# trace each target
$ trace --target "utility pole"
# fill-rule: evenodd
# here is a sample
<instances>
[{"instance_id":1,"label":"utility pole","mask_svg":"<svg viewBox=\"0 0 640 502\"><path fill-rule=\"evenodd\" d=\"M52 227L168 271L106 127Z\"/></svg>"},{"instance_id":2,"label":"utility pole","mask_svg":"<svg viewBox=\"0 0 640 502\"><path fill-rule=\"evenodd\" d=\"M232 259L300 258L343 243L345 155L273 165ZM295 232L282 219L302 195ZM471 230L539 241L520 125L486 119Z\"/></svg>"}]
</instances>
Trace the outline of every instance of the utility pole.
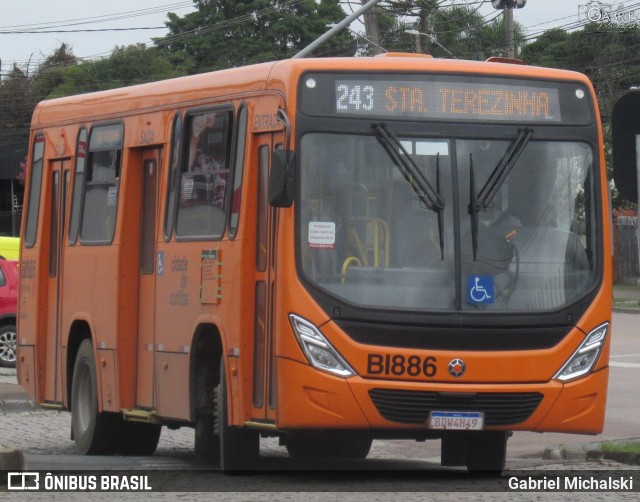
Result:
<instances>
[{"instance_id":1,"label":"utility pole","mask_svg":"<svg viewBox=\"0 0 640 502\"><path fill-rule=\"evenodd\" d=\"M369 51L373 56L384 52L381 42L381 36L377 13L373 8L363 13L366 37L368 39L372 42L369 46ZM362 5L366 5L366 0L359 0Z\"/></svg>"},{"instance_id":2,"label":"utility pole","mask_svg":"<svg viewBox=\"0 0 640 502\"><path fill-rule=\"evenodd\" d=\"M348 26L361 15L377 4L381 0L369 0L369 1L343 20L338 23L325 33L312 42L292 57L293 58L304 58L334 35L340 32Z\"/></svg>"},{"instance_id":3,"label":"utility pole","mask_svg":"<svg viewBox=\"0 0 640 502\"><path fill-rule=\"evenodd\" d=\"M505 24L505 43L507 50L507 58L515 58L514 34L513 31L513 8L507 8L504 10Z\"/></svg>"},{"instance_id":4,"label":"utility pole","mask_svg":"<svg viewBox=\"0 0 640 502\"><path fill-rule=\"evenodd\" d=\"M503 13L505 21L505 44L507 52L507 57L511 58L515 58L515 42L513 20L513 8L521 8L525 6L527 0L492 0L492 4L495 9L503 10Z\"/></svg>"}]
</instances>

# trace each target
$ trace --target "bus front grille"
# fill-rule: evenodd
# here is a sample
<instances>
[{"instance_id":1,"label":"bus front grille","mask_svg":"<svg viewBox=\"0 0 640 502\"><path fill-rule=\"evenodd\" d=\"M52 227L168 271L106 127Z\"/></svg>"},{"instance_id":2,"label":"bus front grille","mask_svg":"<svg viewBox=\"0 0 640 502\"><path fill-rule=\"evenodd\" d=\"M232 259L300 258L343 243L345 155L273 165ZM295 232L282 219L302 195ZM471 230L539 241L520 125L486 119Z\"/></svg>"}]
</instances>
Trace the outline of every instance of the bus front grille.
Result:
<instances>
[{"instance_id":1,"label":"bus front grille","mask_svg":"<svg viewBox=\"0 0 640 502\"><path fill-rule=\"evenodd\" d=\"M394 389L373 389L368 392L377 409L384 418L390 421L412 424L426 424L431 411L483 412L485 416L485 426L502 426L518 424L527 420L537 408L543 398L542 394L536 392L516 393L464 393L398 390Z\"/></svg>"}]
</instances>

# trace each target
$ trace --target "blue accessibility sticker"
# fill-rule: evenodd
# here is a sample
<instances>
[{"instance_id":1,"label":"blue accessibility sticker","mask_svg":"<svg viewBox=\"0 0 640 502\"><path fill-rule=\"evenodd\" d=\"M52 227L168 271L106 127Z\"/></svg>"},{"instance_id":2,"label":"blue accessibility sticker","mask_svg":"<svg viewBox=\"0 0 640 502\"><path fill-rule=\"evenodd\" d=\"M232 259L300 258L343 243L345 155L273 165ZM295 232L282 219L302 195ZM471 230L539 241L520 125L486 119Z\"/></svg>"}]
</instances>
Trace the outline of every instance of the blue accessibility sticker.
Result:
<instances>
[{"instance_id":1,"label":"blue accessibility sticker","mask_svg":"<svg viewBox=\"0 0 640 502\"><path fill-rule=\"evenodd\" d=\"M477 304L494 304L494 289L493 276L472 275L467 277L467 303L472 305Z\"/></svg>"},{"instance_id":2,"label":"blue accessibility sticker","mask_svg":"<svg viewBox=\"0 0 640 502\"><path fill-rule=\"evenodd\" d=\"M164 273L164 251L158 251L157 268L157 275L161 277Z\"/></svg>"}]
</instances>

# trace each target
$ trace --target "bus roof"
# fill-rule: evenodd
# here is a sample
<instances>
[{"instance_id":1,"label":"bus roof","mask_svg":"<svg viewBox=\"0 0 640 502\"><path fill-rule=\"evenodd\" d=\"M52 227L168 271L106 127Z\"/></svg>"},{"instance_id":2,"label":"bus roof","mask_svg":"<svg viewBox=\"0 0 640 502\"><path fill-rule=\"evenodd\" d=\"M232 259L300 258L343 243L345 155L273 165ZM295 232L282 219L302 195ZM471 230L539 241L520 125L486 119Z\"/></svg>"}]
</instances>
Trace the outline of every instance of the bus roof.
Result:
<instances>
[{"instance_id":1,"label":"bus roof","mask_svg":"<svg viewBox=\"0 0 640 502\"><path fill-rule=\"evenodd\" d=\"M391 61L396 72L424 72L510 76L554 80L567 80L580 81L590 87L589 79L581 73L519 64L432 58L421 54L405 54L391 53L374 57L354 58L323 58L291 59L170 79L126 87L48 100L39 103L33 112L32 129L73 123L79 120L103 120L142 110L151 112L175 105L196 106L210 102L212 97L218 96L247 94L267 89L282 90L295 85L300 74L308 70L357 71L379 71L388 70Z\"/></svg>"}]
</instances>

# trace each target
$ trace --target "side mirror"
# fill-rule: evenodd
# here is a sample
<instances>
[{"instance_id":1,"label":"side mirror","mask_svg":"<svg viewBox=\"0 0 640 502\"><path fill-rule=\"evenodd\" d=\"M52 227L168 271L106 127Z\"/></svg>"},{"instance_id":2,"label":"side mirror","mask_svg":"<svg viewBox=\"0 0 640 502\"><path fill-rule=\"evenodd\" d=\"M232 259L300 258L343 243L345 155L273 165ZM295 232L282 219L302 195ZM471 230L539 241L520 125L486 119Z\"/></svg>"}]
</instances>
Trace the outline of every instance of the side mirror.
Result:
<instances>
[{"instance_id":1,"label":"side mirror","mask_svg":"<svg viewBox=\"0 0 640 502\"><path fill-rule=\"evenodd\" d=\"M273 151L272 155L271 168L268 191L269 201L272 206L277 207L289 207L293 204L293 199L295 180L295 152L280 149Z\"/></svg>"}]
</instances>

